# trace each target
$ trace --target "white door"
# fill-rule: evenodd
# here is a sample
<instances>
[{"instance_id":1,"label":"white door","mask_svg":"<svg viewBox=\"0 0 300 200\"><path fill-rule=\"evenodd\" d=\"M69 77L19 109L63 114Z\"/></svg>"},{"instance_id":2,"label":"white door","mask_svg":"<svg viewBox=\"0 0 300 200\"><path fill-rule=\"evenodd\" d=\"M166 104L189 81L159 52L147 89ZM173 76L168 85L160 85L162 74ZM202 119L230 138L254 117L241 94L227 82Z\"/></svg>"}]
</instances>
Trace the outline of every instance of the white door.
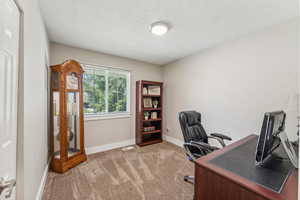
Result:
<instances>
[{"instance_id":1,"label":"white door","mask_svg":"<svg viewBox=\"0 0 300 200\"><path fill-rule=\"evenodd\" d=\"M0 0L0 200L15 200L16 167L16 157L17 125L17 113L18 72L19 34L20 13L16 5L13 0Z\"/></svg>"}]
</instances>

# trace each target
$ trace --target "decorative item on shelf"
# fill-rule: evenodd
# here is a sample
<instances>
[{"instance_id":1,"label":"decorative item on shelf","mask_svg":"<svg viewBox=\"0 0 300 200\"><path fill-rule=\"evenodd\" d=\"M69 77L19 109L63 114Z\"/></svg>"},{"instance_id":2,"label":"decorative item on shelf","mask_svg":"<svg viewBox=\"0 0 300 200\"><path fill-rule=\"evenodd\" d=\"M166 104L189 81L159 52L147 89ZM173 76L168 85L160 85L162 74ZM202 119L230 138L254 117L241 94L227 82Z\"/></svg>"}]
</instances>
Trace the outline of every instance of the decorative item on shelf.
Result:
<instances>
[{"instance_id":1,"label":"decorative item on shelf","mask_svg":"<svg viewBox=\"0 0 300 200\"><path fill-rule=\"evenodd\" d=\"M156 99L152 101L153 107L156 108L158 107L158 99L157 101Z\"/></svg>"},{"instance_id":2,"label":"decorative item on shelf","mask_svg":"<svg viewBox=\"0 0 300 200\"><path fill-rule=\"evenodd\" d=\"M82 82L84 72L79 63L73 60L68 60L62 64L51 66L51 89L50 98L51 108L50 127L51 125L50 140L51 167L53 171L63 173L79 164L87 159L85 152L84 143L83 95Z\"/></svg>"},{"instance_id":3,"label":"decorative item on shelf","mask_svg":"<svg viewBox=\"0 0 300 200\"><path fill-rule=\"evenodd\" d=\"M151 115L151 119L157 119L157 112L152 112Z\"/></svg>"},{"instance_id":4,"label":"decorative item on shelf","mask_svg":"<svg viewBox=\"0 0 300 200\"><path fill-rule=\"evenodd\" d=\"M150 126L148 127L144 127L144 132L148 132L153 131L155 130L155 126Z\"/></svg>"},{"instance_id":5,"label":"decorative item on shelf","mask_svg":"<svg viewBox=\"0 0 300 200\"><path fill-rule=\"evenodd\" d=\"M147 108L152 108L152 98L144 98L144 107Z\"/></svg>"},{"instance_id":6,"label":"decorative item on shelf","mask_svg":"<svg viewBox=\"0 0 300 200\"><path fill-rule=\"evenodd\" d=\"M147 87L144 87L143 90L143 95L147 95L148 94L148 90Z\"/></svg>"},{"instance_id":7,"label":"decorative item on shelf","mask_svg":"<svg viewBox=\"0 0 300 200\"><path fill-rule=\"evenodd\" d=\"M148 94L151 95L160 95L160 87L158 86L148 86Z\"/></svg>"},{"instance_id":8,"label":"decorative item on shelf","mask_svg":"<svg viewBox=\"0 0 300 200\"><path fill-rule=\"evenodd\" d=\"M144 119L147 120L148 120L150 115L149 112L144 112Z\"/></svg>"}]
</instances>

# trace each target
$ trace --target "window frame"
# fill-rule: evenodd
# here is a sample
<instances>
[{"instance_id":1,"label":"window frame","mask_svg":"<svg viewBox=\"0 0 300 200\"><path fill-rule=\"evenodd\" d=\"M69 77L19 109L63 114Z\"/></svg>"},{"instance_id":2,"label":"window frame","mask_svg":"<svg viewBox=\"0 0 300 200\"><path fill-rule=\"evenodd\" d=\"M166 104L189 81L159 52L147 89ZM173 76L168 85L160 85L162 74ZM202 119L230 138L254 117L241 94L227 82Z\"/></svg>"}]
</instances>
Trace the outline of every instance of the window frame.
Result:
<instances>
[{"instance_id":1,"label":"window frame","mask_svg":"<svg viewBox=\"0 0 300 200\"><path fill-rule=\"evenodd\" d=\"M90 114L84 112L84 118L86 121L95 120L108 119L123 118L127 118L131 117L131 106L130 108L131 102L131 72L128 70L123 69L114 67L97 65L95 64L91 64L81 63L83 70L97 70L97 69L106 71L105 72L105 112L94 113L90 113ZM108 76L109 72L121 74L125 75L127 80L126 81L127 86L126 95L127 100L126 103L126 111L120 112L108 112L108 106L109 108L108 101L108 91L109 87L108 82ZM83 93L84 91L84 85L83 87Z\"/></svg>"}]
</instances>

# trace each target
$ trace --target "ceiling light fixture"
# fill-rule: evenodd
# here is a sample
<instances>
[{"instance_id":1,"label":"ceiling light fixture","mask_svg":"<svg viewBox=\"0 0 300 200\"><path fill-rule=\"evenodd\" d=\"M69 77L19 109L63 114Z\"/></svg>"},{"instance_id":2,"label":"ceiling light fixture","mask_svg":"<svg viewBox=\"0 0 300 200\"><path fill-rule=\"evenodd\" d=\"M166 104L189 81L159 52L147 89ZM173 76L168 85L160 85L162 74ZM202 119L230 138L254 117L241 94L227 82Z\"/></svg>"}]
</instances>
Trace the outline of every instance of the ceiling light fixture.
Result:
<instances>
[{"instance_id":1,"label":"ceiling light fixture","mask_svg":"<svg viewBox=\"0 0 300 200\"><path fill-rule=\"evenodd\" d=\"M152 34L156 35L161 36L167 33L169 29L169 27L167 23L160 21L156 22L155 22L151 24L150 29Z\"/></svg>"}]
</instances>

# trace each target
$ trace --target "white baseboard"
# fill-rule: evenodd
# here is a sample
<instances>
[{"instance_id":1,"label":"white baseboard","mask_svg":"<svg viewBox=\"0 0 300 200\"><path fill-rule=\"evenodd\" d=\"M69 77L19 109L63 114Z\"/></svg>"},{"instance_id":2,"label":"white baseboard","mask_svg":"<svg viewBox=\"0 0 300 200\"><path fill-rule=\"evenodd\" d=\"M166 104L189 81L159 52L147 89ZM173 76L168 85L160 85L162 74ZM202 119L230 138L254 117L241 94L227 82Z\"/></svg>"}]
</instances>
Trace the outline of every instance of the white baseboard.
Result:
<instances>
[{"instance_id":1,"label":"white baseboard","mask_svg":"<svg viewBox=\"0 0 300 200\"><path fill-rule=\"evenodd\" d=\"M176 145L180 147L183 147L183 144L184 142L178 139L167 135L163 135L163 139L166 141Z\"/></svg>"},{"instance_id":2,"label":"white baseboard","mask_svg":"<svg viewBox=\"0 0 300 200\"><path fill-rule=\"evenodd\" d=\"M86 154L88 155L101 152L110 150L118 148L126 147L127 146L134 145L135 143L135 139L132 139L123 141L120 142L103 145L91 147L86 148ZM170 136L164 135L163 138L164 140L181 147L183 147L183 141L180 140Z\"/></svg>"},{"instance_id":3,"label":"white baseboard","mask_svg":"<svg viewBox=\"0 0 300 200\"><path fill-rule=\"evenodd\" d=\"M114 149L128 146L133 145L135 144L135 140L133 139L129 140L127 140L115 143L114 143L103 145L92 147L90 147L86 148L86 154L90 155L91 154L97 153L110 150Z\"/></svg>"},{"instance_id":4,"label":"white baseboard","mask_svg":"<svg viewBox=\"0 0 300 200\"><path fill-rule=\"evenodd\" d=\"M37 193L36 198L36 200L41 200L43 195L44 190L47 178L49 168L50 162L50 160L49 160L44 170L40 185L40 186Z\"/></svg>"}]
</instances>

